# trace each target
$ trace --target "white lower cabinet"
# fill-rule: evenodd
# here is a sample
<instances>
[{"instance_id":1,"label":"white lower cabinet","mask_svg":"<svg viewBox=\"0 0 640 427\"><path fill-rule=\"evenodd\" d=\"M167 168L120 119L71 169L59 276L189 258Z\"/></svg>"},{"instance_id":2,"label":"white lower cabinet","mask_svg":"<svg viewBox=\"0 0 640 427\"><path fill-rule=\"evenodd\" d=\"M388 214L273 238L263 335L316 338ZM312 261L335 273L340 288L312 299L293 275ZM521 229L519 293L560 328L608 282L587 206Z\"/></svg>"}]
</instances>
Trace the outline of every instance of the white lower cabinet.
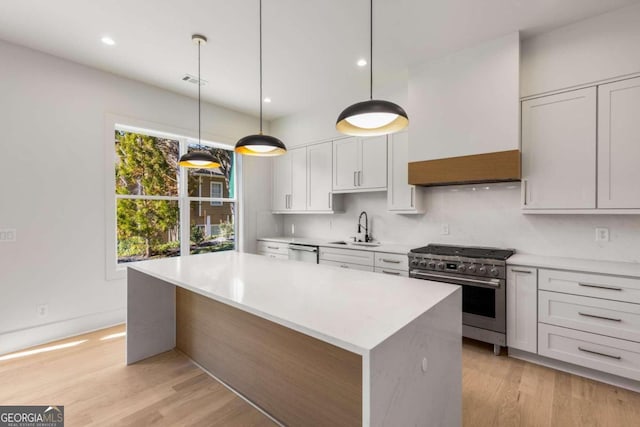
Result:
<instances>
[{"instance_id":1,"label":"white lower cabinet","mask_svg":"<svg viewBox=\"0 0 640 427\"><path fill-rule=\"evenodd\" d=\"M509 266L507 270L507 288L506 292L507 304L507 347L534 353L537 353L537 269L528 267Z\"/></svg>"},{"instance_id":2,"label":"white lower cabinet","mask_svg":"<svg viewBox=\"0 0 640 427\"><path fill-rule=\"evenodd\" d=\"M640 381L640 279L582 272L545 269L538 269L538 354L550 358L634 380Z\"/></svg>"},{"instance_id":3,"label":"white lower cabinet","mask_svg":"<svg viewBox=\"0 0 640 427\"><path fill-rule=\"evenodd\" d=\"M373 272L375 267L371 266L363 265L344 262L332 261L324 260L320 259L319 264L328 265L349 269L356 270Z\"/></svg>"},{"instance_id":4,"label":"white lower cabinet","mask_svg":"<svg viewBox=\"0 0 640 427\"><path fill-rule=\"evenodd\" d=\"M371 271L373 271L374 261L374 252L361 250L326 247L320 247L320 256L319 254L320 263L323 264L323 261L328 261L341 264L353 264L371 267Z\"/></svg>"},{"instance_id":5,"label":"white lower cabinet","mask_svg":"<svg viewBox=\"0 0 640 427\"><path fill-rule=\"evenodd\" d=\"M635 380L640 381L640 347L637 343L582 331L540 323L539 328L539 354L551 358Z\"/></svg>"},{"instance_id":6,"label":"white lower cabinet","mask_svg":"<svg viewBox=\"0 0 640 427\"><path fill-rule=\"evenodd\" d=\"M398 270L389 268L379 267L375 267L374 270L377 273L379 273L393 276L408 277L408 271L406 270Z\"/></svg>"},{"instance_id":7,"label":"white lower cabinet","mask_svg":"<svg viewBox=\"0 0 640 427\"><path fill-rule=\"evenodd\" d=\"M266 256L271 258L278 259L288 259L288 243L277 242L258 240L257 243L257 254Z\"/></svg>"}]
</instances>

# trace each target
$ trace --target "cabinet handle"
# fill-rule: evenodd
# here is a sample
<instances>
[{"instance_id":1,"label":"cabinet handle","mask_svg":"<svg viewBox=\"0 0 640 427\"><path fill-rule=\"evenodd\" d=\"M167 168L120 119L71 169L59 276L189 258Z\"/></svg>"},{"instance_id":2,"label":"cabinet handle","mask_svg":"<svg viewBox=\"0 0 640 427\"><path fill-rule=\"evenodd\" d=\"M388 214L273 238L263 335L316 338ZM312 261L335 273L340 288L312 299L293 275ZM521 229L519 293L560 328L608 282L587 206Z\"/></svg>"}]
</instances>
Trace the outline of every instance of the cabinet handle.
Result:
<instances>
[{"instance_id":1,"label":"cabinet handle","mask_svg":"<svg viewBox=\"0 0 640 427\"><path fill-rule=\"evenodd\" d=\"M382 273L392 275L400 275L400 272L394 272L386 270L382 270Z\"/></svg>"},{"instance_id":2,"label":"cabinet handle","mask_svg":"<svg viewBox=\"0 0 640 427\"><path fill-rule=\"evenodd\" d=\"M382 258L381 261L388 263L399 264L402 262L398 260L396 260Z\"/></svg>"},{"instance_id":3,"label":"cabinet handle","mask_svg":"<svg viewBox=\"0 0 640 427\"><path fill-rule=\"evenodd\" d=\"M613 321L616 322L621 322L622 320L623 319L616 318L612 318L603 316L595 315L587 313L578 312L578 314L582 316L600 319Z\"/></svg>"},{"instance_id":4,"label":"cabinet handle","mask_svg":"<svg viewBox=\"0 0 640 427\"><path fill-rule=\"evenodd\" d=\"M527 270L512 269L510 270L516 273L530 274L533 272L529 270Z\"/></svg>"},{"instance_id":5,"label":"cabinet handle","mask_svg":"<svg viewBox=\"0 0 640 427\"><path fill-rule=\"evenodd\" d=\"M332 207L332 194L330 191L328 194L328 206L330 210Z\"/></svg>"},{"instance_id":6,"label":"cabinet handle","mask_svg":"<svg viewBox=\"0 0 640 427\"><path fill-rule=\"evenodd\" d=\"M578 351L579 350L583 352L589 353L606 357L618 360L622 360L621 356L616 356L587 349L581 348L583 347L578 347Z\"/></svg>"},{"instance_id":7,"label":"cabinet handle","mask_svg":"<svg viewBox=\"0 0 640 427\"><path fill-rule=\"evenodd\" d=\"M611 287L607 286L590 284L584 283L578 283L579 286L593 288L610 290L617 291L621 291L624 289L617 287Z\"/></svg>"},{"instance_id":8,"label":"cabinet handle","mask_svg":"<svg viewBox=\"0 0 640 427\"><path fill-rule=\"evenodd\" d=\"M355 170L353 173L353 184L355 188L357 185L356 178L357 180L356 176L357 172Z\"/></svg>"},{"instance_id":9,"label":"cabinet handle","mask_svg":"<svg viewBox=\"0 0 640 427\"><path fill-rule=\"evenodd\" d=\"M276 249L276 250L280 248L272 246L267 246L268 249Z\"/></svg>"},{"instance_id":10,"label":"cabinet handle","mask_svg":"<svg viewBox=\"0 0 640 427\"><path fill-rule=\"evenodd\" d=\"M527 206L527 181L526 179L522 179L522 202L523 206Z\"/></svg>"},{"instance_id":11,"label":"cabinet handle","mask_svg":"<svg viewBox=\"0 0 640 427\"><path fill-rule=\"evenodd\" d=\"M358 171L358 186L359 186L363 185L361 184L362 178L362 171Z\"/></svg>"},{"instance_id":12,"label":"cabinet handle","mask_svg":"<svg viewBox=\"0 0 640 427\"><path fill-rule=\"evenodd\" d=\"M349 268L349 266L344 264L341 264L340 267L343 268Z\"/></svg>"},{"instance_id":13,"label":"cabinet handle","mask_svg":"<svg viewBox=\"0 0 640 427\"><path fill-rule=\"evenodd\" d=\"M414 208L414 195L415 187L412 186L410 189L410 207Z\"/></svg>"}]
</instances>

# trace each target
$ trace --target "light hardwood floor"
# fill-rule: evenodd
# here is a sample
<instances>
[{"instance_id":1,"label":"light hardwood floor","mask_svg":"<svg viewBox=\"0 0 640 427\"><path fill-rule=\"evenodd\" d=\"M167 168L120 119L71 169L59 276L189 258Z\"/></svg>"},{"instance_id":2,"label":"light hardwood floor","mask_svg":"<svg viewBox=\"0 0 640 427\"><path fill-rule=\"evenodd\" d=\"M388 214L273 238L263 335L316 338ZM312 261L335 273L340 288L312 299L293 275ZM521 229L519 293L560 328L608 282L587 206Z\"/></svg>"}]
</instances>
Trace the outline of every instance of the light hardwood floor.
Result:
<instances>
[{"instance_id":1,"label":"light hardwood floor","mask_svg":"<svg viewBox=\"0 0 640 427\"><path fill-rule=\"evenodd\" d=\"M123 325L34 348L44 348L52 345L87 340L75 346L8 360L0 361L0 404L52 404L65 405L66 426L142 426L147 425L170 426L274 426L269 419L192 364L187 357L176 351L171 351L128 367L124 365L124 337L100 340L100 338L125 331ZM465 427L532 426L577 427L588 426L625 427L640 426L640 394L503 356L494 357L491 347L465 339L463 346L463 418Z\"/></svg>"}]
</instances>

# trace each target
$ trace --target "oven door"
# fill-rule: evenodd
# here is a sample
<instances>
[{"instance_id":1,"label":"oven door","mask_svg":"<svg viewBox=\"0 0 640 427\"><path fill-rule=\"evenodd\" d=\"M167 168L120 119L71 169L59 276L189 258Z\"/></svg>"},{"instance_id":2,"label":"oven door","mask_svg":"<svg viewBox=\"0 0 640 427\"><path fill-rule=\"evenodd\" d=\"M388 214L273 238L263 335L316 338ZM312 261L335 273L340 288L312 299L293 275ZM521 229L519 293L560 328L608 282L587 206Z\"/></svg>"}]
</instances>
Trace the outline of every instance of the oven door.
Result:
<instances>
[{"instance_id":1,"label":"oven door","mask_svg":"<svg viewBox=\"0 0 640 427\"><path fill-rule=\"evenodd\" d=\"M410 277L454 284L462 286L462 296L463 324L466 325L502 333L506 333L506 283L505 279L489 278L477 278L451 273L441 273L415 270L411 270Z\"/></svg>"}]
</instances>

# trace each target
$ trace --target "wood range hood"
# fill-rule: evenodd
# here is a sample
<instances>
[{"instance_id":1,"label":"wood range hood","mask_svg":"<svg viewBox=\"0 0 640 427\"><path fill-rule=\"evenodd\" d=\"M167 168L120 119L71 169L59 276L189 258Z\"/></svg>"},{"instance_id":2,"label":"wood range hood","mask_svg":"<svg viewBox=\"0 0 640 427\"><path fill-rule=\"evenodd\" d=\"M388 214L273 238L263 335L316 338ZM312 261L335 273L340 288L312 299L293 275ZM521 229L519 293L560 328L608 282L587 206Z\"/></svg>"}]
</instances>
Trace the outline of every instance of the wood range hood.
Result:
<instances>
[{"instance_id":1,"label":"wood range hood","mask_svg":"<svg viewBox=\"0 0 640 427\"><path fill-rule=\"evenodd\" d=\"M408 181L410 185L427 186L436 186L498 182L519 181L521 177L521 154L519 150L504 151L462 156L422 161L408 162Z\"/></svg>"}]
</instances>

